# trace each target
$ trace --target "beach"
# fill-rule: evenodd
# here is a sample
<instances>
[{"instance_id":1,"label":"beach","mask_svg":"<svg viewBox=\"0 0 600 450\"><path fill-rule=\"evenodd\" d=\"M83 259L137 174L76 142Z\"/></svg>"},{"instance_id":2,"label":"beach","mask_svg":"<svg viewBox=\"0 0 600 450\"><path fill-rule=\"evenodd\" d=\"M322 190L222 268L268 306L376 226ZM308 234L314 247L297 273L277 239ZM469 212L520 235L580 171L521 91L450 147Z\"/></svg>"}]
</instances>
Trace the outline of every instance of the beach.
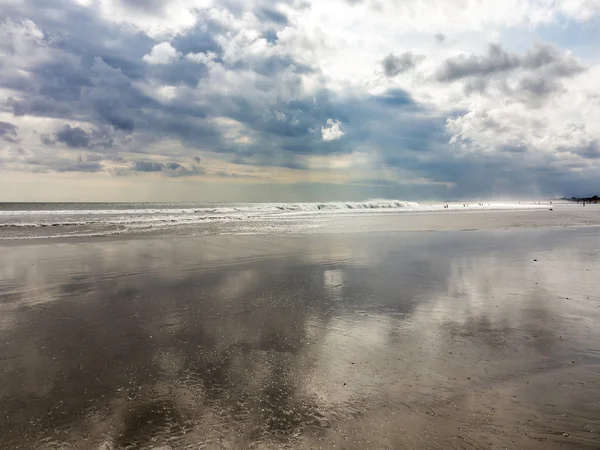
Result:
<instances>
[{"instance_id":1,"label":"beach","mask_svg":"<svg viewBox=\"0 0 600 450\"><path fill-rule=\"evenodd\" d=\"M218 220L199 226L197 222L174 228L104 234L109 225L75 224L79 233L47 235L54 227L35 227L35 235L19 226L4 229L0 252L0 449L261 449L265 448L358 449L600 448L600 210L599 206L559 205L552 208L460 211L414 210L398 214L322 214L257 217L252 220Z\"/></svg>"}]
</instances>

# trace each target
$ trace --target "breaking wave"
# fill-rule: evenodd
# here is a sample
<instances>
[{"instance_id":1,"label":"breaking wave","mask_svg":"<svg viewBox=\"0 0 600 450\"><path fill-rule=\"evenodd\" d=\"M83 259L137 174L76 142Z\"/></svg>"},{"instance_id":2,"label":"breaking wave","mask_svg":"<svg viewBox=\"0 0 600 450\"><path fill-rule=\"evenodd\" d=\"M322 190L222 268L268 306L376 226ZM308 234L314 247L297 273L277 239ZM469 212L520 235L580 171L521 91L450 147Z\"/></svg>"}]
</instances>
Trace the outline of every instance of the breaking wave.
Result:
<instances>
[{"instance_id":1,"label":"breaking wave","mask_svg":"<svg viewBox=\"0 0 600 450\"><path fill-rule=\"evenodd\" d=\"M11 239L29 229L28 235L33 236L40 233L46 235L50 229L61 229L74 235L83 235L101 230L106 231L124 233L139 231L145 229L161 229L173 227L238 221L245 222L265 221L275 223L287 219L301 219L305 217L324 217L336 215L354 215L411 212L427 212L449 210L538 208L534 205L500 204L458 204L444 205L440 203L419 203L399 200L373 199L368 201L356 202L271 203L219 204L190 207L181 207L177 204L166 204L159 207L155 204L79 204L77 208L70 204L54 204L50 206L25 204L22 210L5 208L0 203L0 239Z\"/></svg>"}]
</instances>

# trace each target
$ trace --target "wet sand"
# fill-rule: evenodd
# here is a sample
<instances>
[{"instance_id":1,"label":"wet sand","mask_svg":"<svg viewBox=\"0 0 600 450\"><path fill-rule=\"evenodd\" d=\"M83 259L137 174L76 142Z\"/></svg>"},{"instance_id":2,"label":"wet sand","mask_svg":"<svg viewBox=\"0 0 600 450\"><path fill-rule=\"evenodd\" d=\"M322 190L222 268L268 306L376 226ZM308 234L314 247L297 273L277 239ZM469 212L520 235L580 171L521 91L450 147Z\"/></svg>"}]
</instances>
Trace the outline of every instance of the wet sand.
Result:
<instances>
[{"instance_id":1,"label":"wet sand","mask_svg":"<svg viewBox=\"0 0 600 450\"><path fill-rule=\"evenodd\" d=\"M150 449L343 448L347 449L600 448L600 227L501 230L242 236L217 236L47 242L0 245L0 448L75 449Z\"/></svg>"}]
</instances>

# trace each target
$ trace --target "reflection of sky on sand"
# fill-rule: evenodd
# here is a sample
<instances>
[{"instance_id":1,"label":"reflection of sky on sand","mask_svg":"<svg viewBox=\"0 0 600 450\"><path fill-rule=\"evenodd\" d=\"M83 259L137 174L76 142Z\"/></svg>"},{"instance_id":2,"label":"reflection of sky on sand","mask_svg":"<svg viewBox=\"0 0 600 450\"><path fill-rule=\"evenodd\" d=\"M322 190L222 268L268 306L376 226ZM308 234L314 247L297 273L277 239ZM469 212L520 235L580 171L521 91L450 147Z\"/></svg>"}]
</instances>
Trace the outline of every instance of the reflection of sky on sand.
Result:
<instances>
[{"instance_id":1,"label":"reflection of sky on sand","mask_svg":"<svg viewBox=\"0 0 600 450\"><path fill-rule=\"evenodd\" d=\"M588 343L598 341L598 283L592 271L598 268L597 230L580 231L447 233L411 233L379 235L272 237L215 237L198 239L89 242L80 244L5 246L0 264L0 386L0 429L0 446L27 445L47 437L49 449L75 444L85 435L95 446L108 441L115 447L206 444L208 448L261 446L278 441L301 445L320 439L335 441L332 434L352 418L368 424L397 412L424 413L446 401L455 403L475 387L512 379L574 359L594 360ZM395 448L403 442L398 435L385 444Z\"/></svg>"},{"instance_id":2,"label":"reflection of sky on sand","mask_svg":"<svg viewBox=\"0 0 600 450\"><path fill-rule=\"evenodd\" d=\"M334 300L342 300L342 290L344 282L344 272L340 269L326 269L323 274L324 284L324 288L327 296Z\"/></svg>"}]
</instances>

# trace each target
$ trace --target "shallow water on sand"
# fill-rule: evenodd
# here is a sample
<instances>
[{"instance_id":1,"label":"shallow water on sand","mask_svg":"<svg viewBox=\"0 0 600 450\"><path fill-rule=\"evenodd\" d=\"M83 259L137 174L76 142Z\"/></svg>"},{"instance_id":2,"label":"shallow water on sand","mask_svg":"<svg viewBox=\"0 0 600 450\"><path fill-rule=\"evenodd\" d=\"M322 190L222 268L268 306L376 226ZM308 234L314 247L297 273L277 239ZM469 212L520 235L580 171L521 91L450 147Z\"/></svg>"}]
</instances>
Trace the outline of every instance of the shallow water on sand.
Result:
<instances>
[{"instance_id":1,"label":"shallow water on sand","mask_svg":"<svg viewBox=\"0 0 600 450\"><path fill-rule=\"evenodd\" d=\"M569 448L574 445L597 449L600 445L600 245L600 228L587 228L332 234L261 236L224 236L0 245L0 448L79 449L320 448Z\"/></svg>"}]
</instances>

